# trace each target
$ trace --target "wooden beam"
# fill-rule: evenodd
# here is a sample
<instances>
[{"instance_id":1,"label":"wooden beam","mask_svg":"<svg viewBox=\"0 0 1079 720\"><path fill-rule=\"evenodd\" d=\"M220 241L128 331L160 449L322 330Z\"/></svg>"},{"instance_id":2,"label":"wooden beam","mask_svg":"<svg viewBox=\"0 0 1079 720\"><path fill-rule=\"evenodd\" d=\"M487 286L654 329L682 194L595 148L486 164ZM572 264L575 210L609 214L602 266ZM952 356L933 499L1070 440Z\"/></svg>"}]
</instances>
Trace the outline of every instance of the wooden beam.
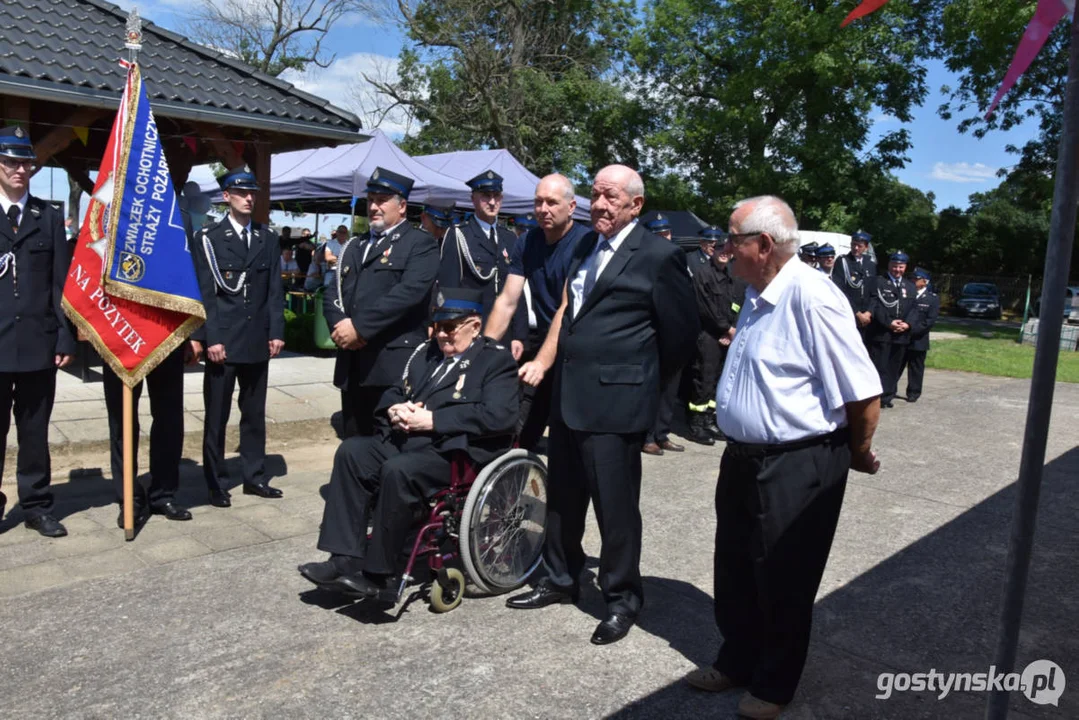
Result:
<instances>
[{"instance_id":1,"label":"wooden beam","mask_svg":"<svg viewBox=\"0 0 1079 720\"><path fill-rule=\"evenodd\" d=\"M194 163L195 157L182 138L176 138L162 144L173 182L177 192L181 192L184 185L187 181Z\"/></svg>"},{"instance_id":2,"label":"wooden beam","mask_svg":"<svg viewBox=\"0 0 1079 720\"><path fill-rule=\"evenodd\" d=\"M220 161L225 165L226 169L233 169L239 167L244 164L243 156L236 149L230 141L226 140L218 129L214 128L207 128L206 133L206 137L210 142L215 154Z\"/></svg>"},{"instance_id":3,"label":"wooden beam","mask_svg":"<svg viewBox=\"0 0 1079 720\"><path fill-rule=\"evenodd\" d=\"M61 155L55 157L56 162L76 181L86 194L93 195L94 184L87 173L85 166L79 165Z\"/></svg>"},{"instance_id":4,"label":"wooden beam","mask_svg":"<svg viewBox=\"0 0 1079 720\"><path fill-rule=\"evenodd\" d=\"M43 166L58 153L67 148L77 137L74 127L84 127L88 129L91 124L103 115L102 111L92 108L80 108L66 118L41 139L34 142L34 148L39 167Z\"/></svg>"},{"instance_id":5,"label":"wooden beam","mask_svg":"<svg viewBox=\"0 0 1079 720\"><path fill-rule=\"evenodd\" d=\"M269 224L270 208L271 151L270 143L264 142L257 143L248 143L255 145L255 155L252 169L260 188L256 196L253 215L255 221Z\"/></svg>"},{"instance_id":6,"label":"wooden beam","mask_svg":"<svg viewBox=\"0 0 1079 720\"><path fill-rule=\"evenodd\" d=\"M5 120L15 122L24 126L24 129L28 130L30 121L30 101L28 98L15 96L3 96L3 115Z\"/></svg>"}]
</instances>

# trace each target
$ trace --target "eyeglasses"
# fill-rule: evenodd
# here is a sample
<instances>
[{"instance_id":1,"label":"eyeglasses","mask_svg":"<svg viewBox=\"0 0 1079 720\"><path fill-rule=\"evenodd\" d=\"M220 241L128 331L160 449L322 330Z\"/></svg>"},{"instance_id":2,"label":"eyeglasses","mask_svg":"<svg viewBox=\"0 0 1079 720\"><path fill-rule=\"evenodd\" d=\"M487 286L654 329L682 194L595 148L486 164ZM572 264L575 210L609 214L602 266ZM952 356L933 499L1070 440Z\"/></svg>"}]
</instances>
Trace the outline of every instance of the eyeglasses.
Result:
<instances>
[{"instance_id":1,"label":"eyeglasses","mask_svg":"<svg viewBox=\"0 0 1079 720\"><path fill-rule=\"evenodd\" d=\"M445 333L448 336L453 336L465 325L473 318L465 318L452 321L437 321L433 323L433 334Z\"/></svg>"},{"instance_id":2,"label":"eyeglasses","mask_svg":"<svg viewBox=\"0 0 1079 720\"><path fill-rule=\"evenodd\" d=\"M760 232L754 232L750 233L727 233L726 242L731 244L732 246L737 247L746 243L750 239L764 234Z\"/></svg>"},{"instance_id":3,"label":"eyeglasses","mask_svg":"<svg viewBox=\"0 0 1079 720\"><path fill-rule=\"evenodd\" d=\"M28 159L18 159L6 157L0 158L0 163L7 169L12 170L16 170L21 167L24 167L31 172L36 166L36 161Z\"/></svg>"}]
</instances>

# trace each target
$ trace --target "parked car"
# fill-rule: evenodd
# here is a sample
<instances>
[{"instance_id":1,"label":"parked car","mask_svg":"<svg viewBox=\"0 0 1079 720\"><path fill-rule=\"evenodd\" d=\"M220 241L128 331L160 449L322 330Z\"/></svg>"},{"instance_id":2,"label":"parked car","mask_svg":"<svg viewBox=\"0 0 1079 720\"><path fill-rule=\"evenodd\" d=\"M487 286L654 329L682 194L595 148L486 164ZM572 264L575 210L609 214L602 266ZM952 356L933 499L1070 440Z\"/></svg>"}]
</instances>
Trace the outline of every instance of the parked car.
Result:
<instances>
[{"instance_id":1,"label":"parked car","mask_svg":"<svg viewBox=\"0 0 1079 720\"><path fill-rule=\"evenodd\" d=\"M1066 288L1066 294L1063 315L1064 319L1078 320L1079 310L1079 286L1070 286ZM1033 306L1032 310L1033 316L1040 317L1041 312L1041 297L1038 297Z\"/></svg>"},{"instance_id":2,"label":"parked car","mask_svg":"<svg viewBox=\"0 0 1079 720\"><path fill-rule=\"evenodd\" d=\"M993 283L967 283L963 287L959 298L956 303L957 314L970 317L981 317L993 319L999 319L1001 315L1001 304L999 288Z\"/></svg>"}]
</instances>

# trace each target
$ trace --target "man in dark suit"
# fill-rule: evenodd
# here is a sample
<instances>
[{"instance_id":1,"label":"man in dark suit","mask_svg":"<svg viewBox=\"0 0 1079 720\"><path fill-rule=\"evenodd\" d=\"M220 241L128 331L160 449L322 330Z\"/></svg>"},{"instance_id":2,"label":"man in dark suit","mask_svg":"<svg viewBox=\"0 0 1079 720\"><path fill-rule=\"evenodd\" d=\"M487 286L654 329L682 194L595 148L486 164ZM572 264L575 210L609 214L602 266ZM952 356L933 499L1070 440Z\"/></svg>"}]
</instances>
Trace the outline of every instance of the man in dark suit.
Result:
<instances>
[{"instance_id":1,"label":"man in dark suit","mask_svg":"<svg viewBox=\"0 0 1079 720\"><path fill-rule=\"evenodd\" d=\"M872 321L868 328L868 348L870 357L878 371L884 394L881 399L881 408L891 408L897 392L898 377L902 369L906 350L910 342L911 317L917 290L912 282L903 276L910 258L901 251L891 255L888 274L876 279L876 291L870 303Z\"/></svg>"},{"instance_id":2,"label":"man in dark suit","mask_svg":"<svg viewBox=\"0 0 1079 720\"><path fill-rule=\"evenodd\" d=\"M203 452L204 473L213 506L230 507L230 496L222 478L226 475L224 457L226 428L234 389L239 383L240 441L244 493L266 498L281 498L282 491L269 485L265 473L265 415L269 360L279 354L284 346L284 299L279 264L279 237L268 226L250 219L258 186L255 177L245 168L226 173L218 180L230 212L221 221L197 234L193 254L207 316L205 324L195 333L195 340L207 349L203 393L205 405Z\"/></svg>"},{"instance_id":3,"label":"man in dark suit","mask_svg":"<svg viewBox=\"0 0 1079 720\"><path fill-rule=\"evenodd\" d=\"M548 511L544 559L547 575L531 592L508 599L508 607L526 609L576 601L585 558L581 543L589 499L594 506L603 542L598 575L609 613L591 637L594 644L607 644L623 638L634 623L644 600L639 567L642 528L639 507L642 444L657 412L661 385L690 359L700 324L696 313L684 311L696 305L682 250L641 227L636 220L645 199L641 177L629 167L614 165L600 170L593 183L591 217L594 231L582 238L570 269L562 303L547 338L536 359L522 366L520 374L528 384L537 385L547 371L554 371L553 402L550 421Z\"/></svg>"},{"instance_id":4,"label":"man in dark suit","mask_svg":"<svg viewBox=\"0 0 1079 720\"><path fill-rule=\"evenodd\" d=\"M517 238L510 230L498 226L497 221L503 198L503 177L491 170L487 170L466 182L472 190L474 213L471 218L446 234L438 277L438 288L463 288L478 289L483 292L483 316L486 321L500 292L505 287ZM528 333L527 306L518 305L509 329L510 345L515 359L520 359Z\"/></svg>"},{"instance_id":5,"label":"man in dark suit","mask_svg":"<svg viewBox=\"0 0 1079 720\"><path fill-rule=\"evenodd\" d=\"M29 195L29 182L37 160L29 137L19 125L0 129L0 230L0 432L4 441L0 453L0 477L13 406L19 441L16 474L19 501L24 511L26 526L49 538L66 536L66 529L52 514L51 471L48 430L54 400L57 369L70 364L75 350L75 334L63 311L61 302L72 249L66 238L63 216L45 201ZM4 512L6 497L0 492L0 519Z\"/></svg>"},{"instance_id":6,"label":"man in dark suit","mask_svg":"<svg viewBox=\"0 0 1079 720\"><path fill-rule=\"evenodd\" d=\"M875 265L866 252L871 236L866 232L859 230L851 235L851 251L837 260L831 274L833 280L848 299L855 316L857 326L864 339L867 337L868 327L871 321L870 302L875 293L875 280L877 273Z\"/></svg>"},{"instance_id":7,"label":"man in dark suit","mask_svg":"<svg viewBox=\"0 0 1079 720\"><path fill-rule=\"evenodd\" d=\"M384 392L398 380L410 355L427 338L426 325L430 310L431 291L438 271L438 248L436 240L426 232L414 228L407 222L405 212L413 179L377 167L366 185L370 231L365 237L350 239L337 261L339 270L336 281L327 285L324 300L324 314L334 342L339 347L333 382L342 392L343 437L375 434L374 412Z\"/></svg>"},{"instance_id":8,"label":"man in dark suit","mask_svg":"<svg viewBox=\"0 0 1079 720\"><path fill-rule=\"evenodd\" d=\"M916 291L910 323L910 343L906 350L904 364L907 374L906 401L912 403L917 401L922 391L926 355L930 346L929 333L939 317L940 297L928 289L931 278L929 272L921 268L916 268L914 272Z\"/></svg>"},{"instance_id":9,"label":"man in dark suit","mask_svg":"<svg viewBox=\"0 0 1079 720\"><path fill-rule=\"evenodd\" d=\"M452 452L463 451L477 464L487 463L510 446L519 410L519 384L516 365L506 347L480 336L482 301L480 290L442 289L433 318L432 339L415 349L399 382L385 393L377 410L377 436L346 438L336 453L317 547L332 554L328 561L301 565L298 569L305 577L321 587L354 596L394 601L397 595L394 577L401 571L397 564L416 510L440 489L450 486ZM367 540L367 528L374 504L372 538Z\"/></svg>"}]
</instances>

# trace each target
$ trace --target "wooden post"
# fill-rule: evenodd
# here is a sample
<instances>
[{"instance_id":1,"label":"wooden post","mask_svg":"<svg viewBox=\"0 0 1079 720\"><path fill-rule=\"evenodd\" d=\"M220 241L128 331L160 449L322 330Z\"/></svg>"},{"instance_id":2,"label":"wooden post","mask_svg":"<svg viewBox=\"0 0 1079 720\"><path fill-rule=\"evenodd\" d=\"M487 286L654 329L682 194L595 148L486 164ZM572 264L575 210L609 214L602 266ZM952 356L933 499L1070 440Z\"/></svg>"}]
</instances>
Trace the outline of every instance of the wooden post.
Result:
<instances>
[{"instance_id":1,"label":"wooden post","mask_svg":"<svg viewBox=\"0 0 1079 720\"><path fill-rule=\"evenodd\" d=\"M133 470L134 466L133 447L133 390L124 383L123 392L123 508L125 540L130 541L135 538L134 517L134 483Z\"/></svg>"},{"instance_id":2,"label":"wooden post","mask_svg":"<svg viewBox=\"0 0 1079 720\"><path fill-rule=\"evenodd\" d=\"M271 161L270 144L266 142L256 142L255 147L255 161L253 165L253 171L260 188L255 199L253 217L255 221L268 224L270 220L270 195Z\"/></svg>"}]
</instances>

